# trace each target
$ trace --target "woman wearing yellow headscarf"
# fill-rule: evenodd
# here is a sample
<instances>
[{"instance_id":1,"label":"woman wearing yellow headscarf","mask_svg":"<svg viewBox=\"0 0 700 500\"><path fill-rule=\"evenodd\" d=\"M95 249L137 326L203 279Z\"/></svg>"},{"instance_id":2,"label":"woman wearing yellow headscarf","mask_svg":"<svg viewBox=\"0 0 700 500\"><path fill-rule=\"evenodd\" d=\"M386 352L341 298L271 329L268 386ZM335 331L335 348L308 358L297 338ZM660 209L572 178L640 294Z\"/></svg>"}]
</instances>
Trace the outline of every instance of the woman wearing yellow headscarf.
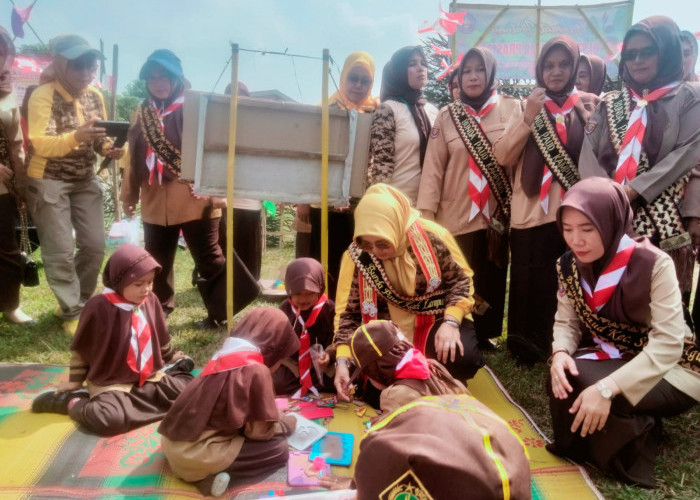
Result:
<instances>
[{"instance_id":1,"label":"woman wearing yellow headscarf","mask_svg":"<svg viewBox=\"0 0 700 500\"><path fill-rule=\"evenodd\" d=\"M355 210L354 240L343 255L336 297L335 339L337 365L335 383L340 397L348 397L350 351L347 343L358 325L377 319L389 319L396 323L409 341L428 356L440 360L456 378L462 380L473 377L484 361L478 347L471 311L474 304L472 272L454 239L448 231L434 222L420 218L419 212L411 207L409 200L397 188L381 183L372 186L367 190Z\"/></svg>"},{"instance_id":2,"label":"woman wearing yellow headscarf","mask_svg":"<svg viewBox=\"0 0 700 500\"><path fill-rule=\"evenodd\" d=\"M375 67L373 58L366 52L358 51L350 54L346 59L341 73L339 90L329 97L329 107L345 110L354 110L360 113L372 113L377 107L380 101L371 95L374 79ZM339 269L342 255L353 237L353 217L348 207L329 207L328 270L329 277L327 294L332 300L335 296ZM296 257L311 257L321 261L321 211L320 206L298 205L294 225L297 230Z\"/></svg>"}]
</instances>

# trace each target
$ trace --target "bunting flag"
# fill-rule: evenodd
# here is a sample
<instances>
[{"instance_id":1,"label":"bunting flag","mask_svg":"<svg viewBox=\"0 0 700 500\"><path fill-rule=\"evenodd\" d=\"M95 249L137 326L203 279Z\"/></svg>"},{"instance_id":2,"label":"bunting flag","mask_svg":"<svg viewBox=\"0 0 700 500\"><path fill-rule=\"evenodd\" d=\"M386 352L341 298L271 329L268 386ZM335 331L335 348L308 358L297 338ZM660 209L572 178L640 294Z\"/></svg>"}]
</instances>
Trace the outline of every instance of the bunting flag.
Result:
<instances>
[{"instance_id":1,"label":"bunting flag","mask_svg":"<svg viewBox=\"0 0 700 500\"><path fill-rule=\"evenodd\" d=\"M456 62L452 65L448 65L446 61L442 59L440 64L443 69L443 71L436 76L436 81L440 81L451 73L453 69L457 68L460 64L464 54L459 52Z\"/></svg>"},{"instance_id":2,"label":"bunting flag","mask_svg":"<svg viewBox=\"0 0 700 500\"><path fill-rule=\"evenodd\" d=\"M439 34L448 35L454 35L458 26L461 26L466 12L451 13L444 10L445 9L440 8L440 15L438 19L432 23L426 20L418 31L418 33L424 33L433 31Z\"/></svg>"},{"instance_id":3,"label":"bunting flag","mask_svg":"<svg viewBox=\"0 0 700 500\"><path fill-rule=\"evenodd\" d=\"M17 38L24 38L24 34L23 25L28 22L33 7L36 1L27 7L23 8L14 5L11 15L11 24L13 35Z\"/></svg>"}]
</instances>

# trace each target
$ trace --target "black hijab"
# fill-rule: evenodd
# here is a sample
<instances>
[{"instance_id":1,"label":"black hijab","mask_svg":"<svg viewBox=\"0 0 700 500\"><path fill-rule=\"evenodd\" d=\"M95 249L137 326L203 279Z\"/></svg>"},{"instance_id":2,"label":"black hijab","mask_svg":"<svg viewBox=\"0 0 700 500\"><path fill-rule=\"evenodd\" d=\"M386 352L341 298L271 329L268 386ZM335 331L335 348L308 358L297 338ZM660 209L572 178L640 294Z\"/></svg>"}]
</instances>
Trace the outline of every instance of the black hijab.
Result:
<instances>
[{"instance_id":1,"label":"black hijab","mask_svg":"<svg viewBox=\"0 0 700 500\"><path fill-rule=\"evenodd\" d=\"M478 111L490 97L493 92L497 87L496 76L496 60L492 52L488 49L484 47L473 47L462 58L458 71L458 75L460 90L460 100L474 109ZM468 97L462 88L462 75L467 59L472 55L476 55L481 58L485 68L486 74L486 84L481 95L475 98Z\"/></svg>"},{"instance_id":2,"label":"black hijab","mask_svg":"<svg viewBox=\"0 0 700 500\"><path fill-rule=\"evenodd\" d=\"M431 128L431 124L425 111L424 106L427 101L421 89L414 89L408 85L408 71L409 61L412 55L418 53L424 61L425 57L421 46L408 46L400 49L393 54L390 60L383 68L380 96L381 101L393 100L406 103L410 110L420 136L420 164L422 168L427 147L427 143Z\"/></svg>"}]
</instances>

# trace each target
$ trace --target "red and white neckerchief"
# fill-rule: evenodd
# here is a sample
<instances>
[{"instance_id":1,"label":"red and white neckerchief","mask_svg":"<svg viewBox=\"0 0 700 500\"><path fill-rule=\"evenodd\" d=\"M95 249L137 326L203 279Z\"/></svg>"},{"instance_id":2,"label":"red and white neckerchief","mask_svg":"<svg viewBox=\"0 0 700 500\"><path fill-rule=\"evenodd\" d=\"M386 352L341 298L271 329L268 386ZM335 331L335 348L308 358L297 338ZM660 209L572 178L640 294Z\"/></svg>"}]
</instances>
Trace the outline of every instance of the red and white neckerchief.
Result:
<instances>
[{"instance_id":1,"label":"red and white neckerchief","mask_svg":"<svg viewBox=\"0 0 700 500\"><path fill-rule=\"evenodd\" d=\"M139 387L141 387L152 373L154 365L152 344L151 340L152 336L151 328L141 308L136 304L129 302L113 290L109 288L105 288L102 293L108 301L120 309L131 312L131 320L129 348L127 355L127 364L132 371L139 374Z\"/></svg>"},{"instance_id":2,"label":"red and white neckerchief","mask_svg":"<svg viewBox=\"0 0 700 500\"><path fill-rule=\"evenodd\" d=\"M595 312L599 312L609 300L618 285L630 259L635 247L635 241L627 235L623 235L620 241L615 255L610 263L602 273L598 279L594 290L592 291L589 283L583 278L581 278L581 285L583 289L586 302L591 309Z\"/></svg>"},{"instance_id":3,"label":"red and white neckerchief","mask_svg":"<svg viewBox=\"0 0 700 500\"><path fill-rule=\"evenodd\" d=\"M146 160L146 165L149 171L149 185L152 185L154 178L157 172L159 184L162 184L163 164L160 158L156 154L149 143L147 143ZM180 96L171 103L168 107L161 111L152 101L151 104L160 123L162 129L164 132L164 117L170 114L179 108L184 104L184 91Z\"/></svg>"},{"instance_id":4,"label":"red and white neckerchief","mask_svg":"<svg viewBox=\"0 0 700 500\"><path fill-rule=\"evenodd\" d=\"M631 112L626 131L622 142L614 177L616 182L625 185L635 177L638 169L646 127L648 122L648 114L646 108L649 103L659 99L673 89L679 86L681 82L674 82L654 90L643 96L641 96L629 87L630 96L637 106Z\"/></svg>"},{"instance_id":5,"label":"red and white neckerchief","mask_svg":"<svg viewBox=\"0 0 700 500\"><path fill-rule=\"evenodd\" d=\"M490 188L487 180L475 160L469 154L468 158L469 172L469 178L468 193L472 201L469 218L470 223L479 213L483 214L487 221L490 221L490 212L488 202L490 195ZM489 98L484 104L479 111L466 104L464 106L465 111L479 124L482 118L488 114L494 107L499 99L496 90L494 90Z\"/></svg>"},{"instance_id":6,"label":"red and white neckerchief","mask_svg":"<svg viewBox=\"0 0 700 500\"><path fill-rule=\"evenodd\" d=\"M550 115L554 118L557 134L562 144L566 146L568 139L568 134L566 126L566 116L572 112L580 97L575 86L562 106L558 106L556 102L547 96L544 105ZM548 213L549 205L549 193L553 177L551 170L547 165L544 165L540 193L540 203L545 213Z\"/></svg>"},{"instance_id":7,"label":"red and white neckerchief","mask_svg":"<svg viewBox=\"0 0 700 500\"><path fill-rule=\"evenodd\" d=\"M201 376L206 376L212 374L231 370L242 366L259 363L264 365L264 360L259 348L247 340L235 337L228 337L224 343L221 349L217 351L202 371Z\"/></svg>"},{"instance_id":8,"label":"red and white neckerchief","mask_svg":"<svg viewBox=\"0 0 700 500\"><path fill-rule=\"evenodd\" d=\"M405 354L402 359L397 365L395 371L395 375L396 379L416 379L425 380L430 377L428 362L422 352L415 348L410 348Z\"/></svg>"},{"instance_id":9,"label":"red and white neckerchief","mask_svg":"<svg viewBox=\"0 0 700 500\"><path fill-rule=\"evenodd\" d=\"M577 356L577 359L594 360L621 359L623 355L618 349L612 345L607 343L594 335L593 340L599 346L600 350L598 350Z\"/></svg>"},{"instance_id":10,"label":"red and white neckerchief","mask_svg":"<svg viewBox=\"0 0 700 500\"><path fill-rule=\"evenodd\" d=\"M301 312L297 310L289 299L291 309L302 328L298 359L301 388L297 392L293 397L303 397L310 389L313 394L318 395L318 390L314 387L310 371L312 365L310 347L311 343L308 328L314 325L323 307L328 301L327 295L323 294L319 299L312 309L308 318L305 322L301 316Z\"/></svg>"}]
</instances>

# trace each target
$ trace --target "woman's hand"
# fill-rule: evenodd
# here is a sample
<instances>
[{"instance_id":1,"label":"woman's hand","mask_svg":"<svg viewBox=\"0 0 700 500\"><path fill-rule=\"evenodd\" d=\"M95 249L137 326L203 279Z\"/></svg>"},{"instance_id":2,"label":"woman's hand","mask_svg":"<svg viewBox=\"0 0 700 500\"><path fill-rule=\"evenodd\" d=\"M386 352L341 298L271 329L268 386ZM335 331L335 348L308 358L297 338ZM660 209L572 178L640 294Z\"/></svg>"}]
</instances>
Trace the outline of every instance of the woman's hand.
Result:
<instances>
[{"instance_id":1,"label":"woman's hand","mask_svg":"<svg viewBox=\"0 0 700 500\"><path fill-rule=\"evenodd\" d=\"M582 438L595 432L603 429L610 411L611 404L611 400L603 397L595 386L592 385L585 389L577 398L568 412L576 415L570 431L575 434L580 425L580 434Z\"/></svg>"},{"instance_id":2,"label":"woman's hand","mask_svg":"<svg viewBox=\"0 0 700 500\"><path fill-rule=\"evenodd\" d=\"M525 123L529 126L531 126L535 118L544 105L546 97L544 88L536 87L527 98L523 118Z\"/></svg>"},{"instance_id":3,"label":"woman's hand","mask_svg":"<svg viewBox=\"0 0 700 500\"><path fill-rule=\"evenodd\" d=\"M99 127L94 127L94 124L99 120L95 118L85 123L76 129L75 134L75 140L81 143L88 142L92 142L98 139L106 137L106 132L105 128Z\"/></svg>"},{"instance_id":4,"label":"woman's hand","mask_svg":"<svg viewBox=\"0 0 700 500\"><path fill-rule=\"evenodd\" d=\"M124 148L119 148L109 147L105 153L105 157L118 160L122 158L124 154Z\"/></svg>"},{"instance_id":5,"label":"woman's hand","mask_svg":"<svg viewBox=\"0 0 700 500\"><path fill-rule=\"evenodd\" d=\"M317 357L316 360L320 369L323 370L327 367L330 361L330 357L327 352L324 351L324 352Z\"/></svg>"},{"instance_id":6,"label":"woman's hand","mask_svg":"<svg viewBox=\"0 0 700 500\"><path fill-rule=\"evenodd\" d=\"M77 390L82 388L83 386L82 382L73 382L65 381L60 383L57 387L56 391L59 393L64 392Z\"/></svg>"},{"instance_id":7,"label":"woman's hand","mask_svg":"<svg viewBox=\"0 0 700 500\"><path fill-rule=\"evenodd\" d=\"M557 399L567 399L569 393L573 392L573 388L569 382L566 374L566 370L575 376L579 376L574 359L566 352L561 351L556 353L552 357L552 362L550 370L552 392Z\"/></svg>"},{"instance_id":8,"label":"woman's hand","mask_svg":"<svg viewBox=\"0 0 700 500\"><path fill-rule=\"evenodd\" d=\"M170 361L173 363L181 359L187 358L183 351L177 351L172 357Z\"/></svg>"},{"instance_id":9,"label":"woman's hand","mask_svg":"<svg viewBox=\"0 0 700 500\"><path fill-rule=\"evenodd\" d=\"M349 367L344 364L337 364L336 369L334 383L338 396L342 399L346 401L350 400L349 388L350 382L350 378Z\"/></svg>"},{"instance_id":10,"label":"woman's hand","mask_svg":"<svg viewBox=\"0 0 700 500\"><path fill-rule=\"evenodd\" d=\"M135 212L135 205L133 204L129 204L125 202L122 202L122 210L124 214L127 218L132 218Z\"/></svg>"},{"instance_id":11,"label":"woman's hand","mask_svg":"<svg viewBox=\"0 0 700 500\"><path fill-rule=\"evenodd\" d=\"M1 163L0 164L0 182L4 182L3 183L8 181L12 178L14 174L13 170Z\"/></svg>"},{"instance_id":12,"label":"woman's hand","mask_svg":"<svg viewBox=\"0 0 700 500\"><path fill-rule=\"evenodd\" d=\"M464 348L461 341L459 328L443 321L443 322L438 329L435 336L435 348L438 361L445 363L449 360L453 363L455 360L457 348L459 348L460 354L464 356Z\"/></svg>"}]
</instances>

